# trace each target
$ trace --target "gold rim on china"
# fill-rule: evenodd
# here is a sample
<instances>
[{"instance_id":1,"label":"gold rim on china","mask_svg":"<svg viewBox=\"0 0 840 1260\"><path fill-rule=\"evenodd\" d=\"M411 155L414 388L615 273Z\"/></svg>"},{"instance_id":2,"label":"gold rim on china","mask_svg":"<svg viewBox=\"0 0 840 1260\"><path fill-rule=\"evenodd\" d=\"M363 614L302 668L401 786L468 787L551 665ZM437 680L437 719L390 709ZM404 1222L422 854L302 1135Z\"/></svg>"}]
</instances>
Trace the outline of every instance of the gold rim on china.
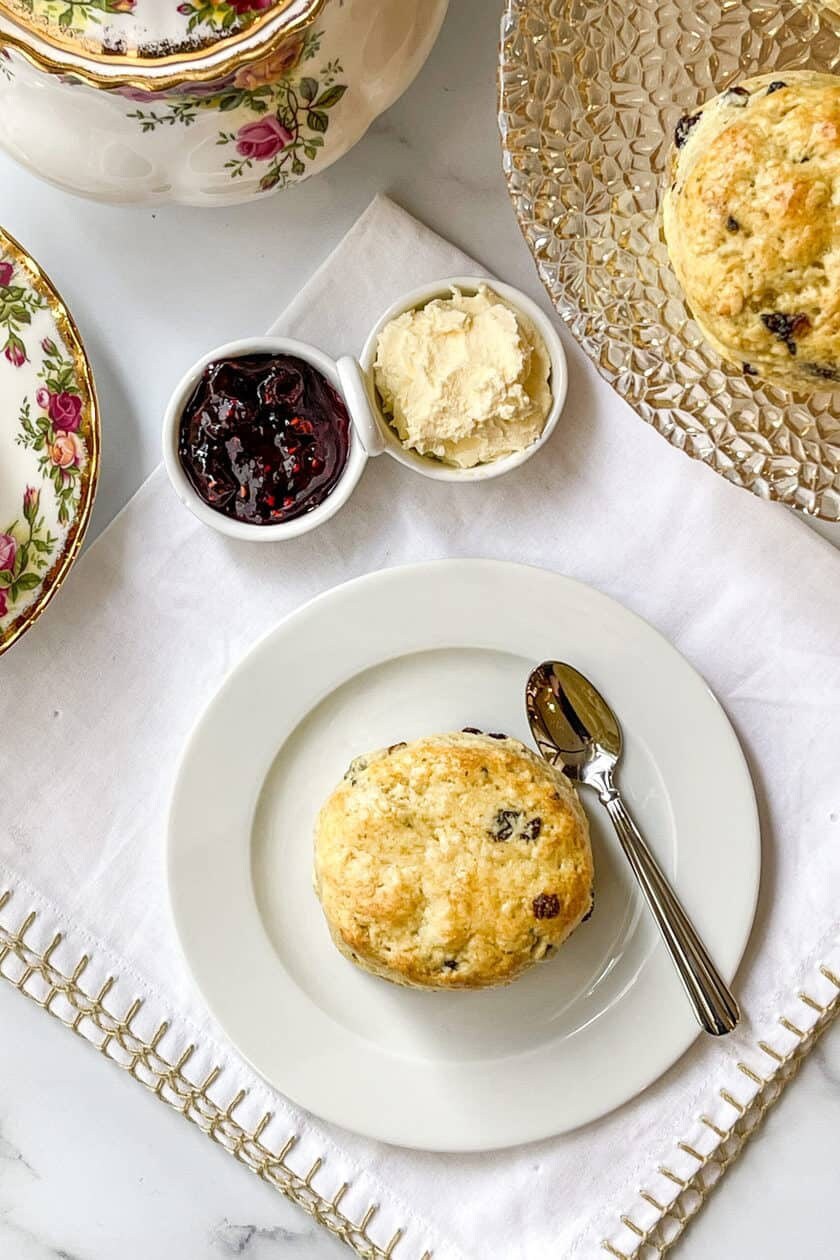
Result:
<instances>
[{"instance_id":1,"label":"gold rim on china","mask_svg":"<svg viewBox=\"0 0 840 1260\"><path fill-rule=\"evenodd\" d=\"M13 49L37 69L53 75L69 75L95 88L111 89L130 88L142 91L167 92L188 84L202 84L224 79L240 68L270 55L286 42L311 25L324 7L326 0L305 0L301 12L289 19L286 12L294 0L280 0L266 13L245 28L214 42L172 52L145 52L141 49L109 52L60 38L47 27L11 8L5 0L0 0L0 18L14 25L14 31L7 25L0 29L0 47ZM159 73L161 67L171 67L169 74Z\"/></svg>"},{"instance_id":2,"label":"gold rim on china","mask_svg":"<svg viewBox=\"0 0 840 1260\"><path fill-rule=\"evenodd\" d=\"M88 466L83 476L81 493L76 513L59 558L44 575L38 597L0 633L0 656L8 650L39 618L63 583L81 548L92 512L99 478L101 437L99 405L91 366L78 329L73 318L50 278L19 242L0 227L0 249L28 273L36 290L46 298L50 315L73 362L78 379L84 387L83 418L87 421L89 432L86 436L88 455Z\"/></svg>"}]
</instances>

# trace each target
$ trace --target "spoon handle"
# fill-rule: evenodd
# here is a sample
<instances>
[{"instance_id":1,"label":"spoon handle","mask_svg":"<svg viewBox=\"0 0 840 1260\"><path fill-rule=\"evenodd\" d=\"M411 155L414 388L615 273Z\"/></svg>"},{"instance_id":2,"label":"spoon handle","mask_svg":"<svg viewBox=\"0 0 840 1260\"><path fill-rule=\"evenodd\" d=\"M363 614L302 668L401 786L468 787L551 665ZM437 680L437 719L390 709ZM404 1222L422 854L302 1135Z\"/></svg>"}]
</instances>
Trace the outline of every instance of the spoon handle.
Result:
<instances>
[{"instance_id":1,"label":"spoon handle","mask_svg":"<svg viewBox=\"0 0 840 1260\"><path fill-rule=\"evenodd\" d=\"M602 798L622 846L662 935L699 1023L708 1033L718 1036L731 1032L739 1021L740 1013L736 1000L715 966L694 927L663 872L639 831L615 787Z\"/></svg>"}]
</instances>

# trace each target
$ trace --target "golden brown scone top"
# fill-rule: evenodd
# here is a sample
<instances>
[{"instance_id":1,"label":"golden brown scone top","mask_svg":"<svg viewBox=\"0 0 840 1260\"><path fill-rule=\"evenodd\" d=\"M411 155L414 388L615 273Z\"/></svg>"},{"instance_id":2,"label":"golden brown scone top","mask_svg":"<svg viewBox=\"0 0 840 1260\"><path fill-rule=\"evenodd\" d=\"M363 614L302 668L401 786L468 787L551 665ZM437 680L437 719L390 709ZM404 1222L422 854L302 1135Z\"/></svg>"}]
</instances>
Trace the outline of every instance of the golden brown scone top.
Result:
<instances>
[{"instance_id":1,"label":"golden brown scone top","mask_svg":"<svg viewBox=\"0 0 840 1260\"><path fill-rule=\"evenodd\" d=\"M836 387L840 382L840 78L832 75L787 71L758 77L722 94L678 124L670 172L671 182L664 199L664 226L670 257L694 315L712 345L749 375L763 376L799 391Z\"/></svg>"},{"instance_id":2,"label":"golden brown scone top","mask_svg":"<svg viewBox=\"0 0 840 1260\"><path fill-rule=\"evenodd\" d=\"M573 789L561 775L515 739L464 732L428 737L357 759L321 811L316 830L315 871L317 888L330 929L339 948L362 967L397 983L440 988L479 987L507 982L559 944L591 910L593 869L587 822Z\"/></svg>"}]
</instances>

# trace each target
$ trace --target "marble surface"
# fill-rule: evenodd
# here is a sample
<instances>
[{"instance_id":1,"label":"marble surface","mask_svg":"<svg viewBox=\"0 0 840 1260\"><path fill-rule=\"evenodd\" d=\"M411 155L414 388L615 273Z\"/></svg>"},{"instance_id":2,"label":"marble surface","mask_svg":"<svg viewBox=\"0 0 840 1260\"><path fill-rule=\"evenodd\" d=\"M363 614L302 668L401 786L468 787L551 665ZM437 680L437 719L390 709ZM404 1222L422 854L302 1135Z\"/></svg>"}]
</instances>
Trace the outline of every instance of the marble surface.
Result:
<instances>
[{"instance_id":1,"label":"marble surface","mask_svg":"<svg viewBox=\"0 0 840 1260\"><path fill-rule=\"evenodd\" d=\"M513 283L541 298L541 290L503 189L494 113L499 0L454 0L441 40L420 79L349 157L325 175L284 197L233 210L120 210L81 202L43 186L0 157L0 221L43 262L72 306L93 359L105 420L103 474L91 533L102 530L157 462L159 422L169 390L188 364L215 343L262 331L378 191L384 191ZM0 1258L12 1260L143 1260L151 1256L189 1260L335 1260L350 1253L185 1122L5 984L0 986ZM702 1260L713 1255L781 1260L795 1251L811 1260L833 1260L840 1250L835 1223L826 1207L836 1189L837 1135L840 1130L840 1027L834 1028L807 1062L797 1080L679 1245L680 1260ZM572 377L591 370L574 347L569 347ZM840 526L820 530L840 546ZM483 1248L481 1260L504 1260Z\"/></svg>"}]
</instances>

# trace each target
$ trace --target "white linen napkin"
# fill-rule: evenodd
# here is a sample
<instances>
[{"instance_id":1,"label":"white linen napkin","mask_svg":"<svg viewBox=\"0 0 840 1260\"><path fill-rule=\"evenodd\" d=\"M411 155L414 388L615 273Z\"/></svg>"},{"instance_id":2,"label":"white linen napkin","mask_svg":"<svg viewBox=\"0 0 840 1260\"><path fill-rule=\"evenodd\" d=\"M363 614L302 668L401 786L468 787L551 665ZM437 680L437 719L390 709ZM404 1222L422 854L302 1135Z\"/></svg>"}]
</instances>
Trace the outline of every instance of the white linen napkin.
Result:
<instances>
[{"instance_id":1,"label":"white linen napkin","mask_svg":"<svg viewBox=\"0 0 840 1260\"><path fill-rule=\"evenodd\" d=\"M311 1190L328 1201L348 1182L340 1211L356 1222L375 1204L366 1235L384 1250L398 1230L393 1260L532 1260L536 1257L595 1258L605 1242L629 1256L698 1167L777 1063L817 1019L817 1008L837 997L824 967L838 971L837 894L840 878L840 557L787 511L759 501L674 451L577 361L566 411L552 443L523 469L495 482L462 487L422 479L386 457L372 462L350 504L320 531L274 548L237 544L202 526L178 504L160 468L83 558L39 625L0 661L0 888L13 892L0 914L7 936L35 909L25 942L42 952L58 930L64 934L50 961L67 973L87 954L84 986L93 994L110 975L107 1006L118 1013L143 998L132 1032L147 1040L164 1019L170 1027L157 1048L173 1062L190 1043L198 1047L184 1070L195 1082L222 1066L208 1093L224 1106L246 1089L235 1118L248 1130L271 1111L261 1142L275 1152L298 1135L287 1161L303 1175L320 1159ZM760 912L737 987L746 1018L727 1040L701 1039L662 1080L616 1113L573 1134L509 1152L443 1157L389 1148L328 1127L287 1102L250 1071L208 1016L180 955L169 916L164 869L164 830L174 766L190 728L230 667L283 615L339 581L385 566L443 556L479 556L525 561L577 576L613 595L656 624L702 672L728 710L749 757L761 806L764 860ZM378 198L274 327L337 353L357 350L380 311L408 288L450 274L477 272L476 264L386 200Z\"/></svg>"}]
</instances>

